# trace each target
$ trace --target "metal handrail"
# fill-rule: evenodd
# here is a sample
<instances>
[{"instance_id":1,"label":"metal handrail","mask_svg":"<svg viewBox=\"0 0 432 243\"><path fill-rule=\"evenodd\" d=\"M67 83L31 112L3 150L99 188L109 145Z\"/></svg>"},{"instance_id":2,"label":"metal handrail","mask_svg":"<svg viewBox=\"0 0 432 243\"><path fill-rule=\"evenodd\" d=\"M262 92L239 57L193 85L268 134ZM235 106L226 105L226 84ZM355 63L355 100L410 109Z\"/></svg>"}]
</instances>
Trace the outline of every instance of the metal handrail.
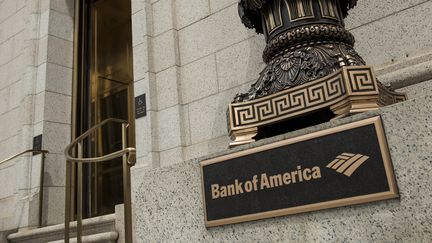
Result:
<instances>
[{"instance_id":1,"label":"metal handrail","mask_svg":"<svg viewBox=\"0 0 432 243\"><path fill-rule=\"evenodd\" d=\"M4 163L18 157L27 153L40 153L45 154L50 153L46 150L39 150L29 149L24 151L9 157L10 158L3 159L5 160L0 161L0 164Z\"/></svg>"},{"instance_id":2,"label":"metal handrail","mask_svg":"<svg viewBox=\"0 0 432 243\"><path fill-rule=\"evenodd\" d=\"M124 204L124 218L125 242L130 243L132 242L132 216L130 176L130 167L136 163L130 159L136 154L136 149L131 147L126 147L127 143L127 129L129 125L127 121L114 118L109 118L94 126L78 137L70 144L66 148L64 153L67 161L66 176L65 215L65 242L69 243L71 210L71 171L73 163L77 163L77 234L77 242L82 243L82 164L87 163L98 163L122 157L123 159L123 182ZM117 123L122 124L122 150L117 151L104 156L88 158L83 158L83 141L96 131L108 123ZM77 157L72 156L77 149Z\"/></svg>"},{"instance_id":3,"label":"metal handrail","mask_svg":"<svg viewBox=\"0 0 432 243\"><path fill-rule=\"evenodd\" d=\"M46 154L50 153L47 150L29 149L9 157L1 161L0 160L0 165L4 163L28 153L40 153L41 155L41 165L40 180L39 201L39 206L38 211L39 209L38 216L38 227L42 227L42 220L43 202L44 184L44 167Z\"/></svg>"},{"instance_id":4,"label":"metal handrail","mask_svg":"<svg viewBox=\"0 0 432 243\"><path fill-rule=\"evenodd\" d=\"M78 137L70 144L66 148L64 153L67 161L72 161L76 163L95 163L102 162L118 158L125 154L128 154L128 163L134 165L134 161L130 161L131 155L135 154L136 148L125 148L121 150L102 156L98 157L86 158L76 158L72 156L74 148L85 139L94 132L108 123L115 123L126 124L128 127L128 122L124 120L115 118L109 118L104 120L98 124L94 126Z\"/></svg>"}]
</instances>

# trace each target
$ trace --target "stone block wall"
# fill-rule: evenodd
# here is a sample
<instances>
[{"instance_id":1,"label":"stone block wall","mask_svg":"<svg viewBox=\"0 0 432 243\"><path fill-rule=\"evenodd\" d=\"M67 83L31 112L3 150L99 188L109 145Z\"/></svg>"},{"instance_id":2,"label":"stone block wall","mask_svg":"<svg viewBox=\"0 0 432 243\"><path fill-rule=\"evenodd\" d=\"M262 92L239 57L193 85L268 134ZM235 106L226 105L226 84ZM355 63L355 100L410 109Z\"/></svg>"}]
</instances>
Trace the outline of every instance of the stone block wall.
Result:
<instances>
[{"instance_id":1,"label":"stone block wall","mask_svg":"<svg viewBox=\"0 0 432 243\"><path fill-rule=\"evenodd\" d=\"M171 0L145 1L134 0L133 5L133 23L135 94L148 93L148 116L136 121L138 160L139 165L153 167L169 165L199 156L225 149L229 141L226 130L225 114L227 106L236 93L247 89L251 82L258 77L260 70L264 67L260 56L265 43L262 36L257 36L253 31L244 29L237 16L237 1L177 1Z\"/></svg>"},{"instance_id":2,"label":"stone block wall","mask_svg":"<svg viewBox=\"0 0 432 243\"><path fill-rule=\"evenodd\" d=\"M48 225L57 224L63 222L64 216L65 159L63 153L64 149L71 141L72 73L73 63L74 5L73 0L41 0L41 13L39 23L39 43L37 65L37 73L35 95L34 129L35 135L39 134L43 134L43 148L50 152L47 156L45 164L44 176L44 194L43 217L43 224Z\"/></svg>"},{"instance_id":3,"label":"stone block wall","mask_svg":"<svg viewBox=\"0 0 432 243\"><path fill-rule=\"evenodd\" d=\"M43 141L42 148L51 151L45 160L44 178L44 196L43 225L59 223L63 220L65 160L62 154L65 147L70 140L71 94L72 78L73 20L73 0L1 0L0 5L0 160L33 147L33 137L43 133ZM0 231L37 226L39 201L41 164L41 156L32 156L26 155L0 165Z\"/></svg>"},{"instance_id":4,"label":"stone block wall","mask_svg":"<svg viewBox=\"0 0 432 243\"><path fill-rule=\"evenodd\" d=\"M27 4L24 0L5 0L0 2L0 161L31 146L31 140L25 138L32 137L31 120L31 116L29 113L33 101L32 96L32 88L27 86L26 71L31 58L31 43L26 41L32 33L28 30L28 17L32 12ZM31 168L30 159L23 157L0 165L0 181L1 185L0 196L0 231L14 229L18 224L25 225L30 224L31 218L29 214L29 208L32 204L27 200L20 200L30 195L31 180L28 174L20 175L20 171L27 171Z\"/></svg>"},{"instance_id":5,"label":"stone block wall","mask_svg":"<svg viewBox=\"0 0 432 243\"><path fill-rule=\"evenodd\" d=\"M264 65L260 55L265 45L263 36L245 28L240 22L237 12L237 0L132 0L132 13L135 95L147 94L148 116L136 120L136 141L138 157L138 168L166 166L190 159L226 150L229 140L227 135L225 112L228 105L236 93L246 91L252 82L257 79ZM43 148L51 151L46 160L45 175L44 213L43 222L47 225L60 223L63 219L65 161L63 155L64 148L70 141L73 33L73 0L0 0L0 160L31 147L33 136L43 134ZM415 85L432 78L432 41L430 28L432 0L359 0L359 4L350 14L347 20L347 26L357 38L356 48L369 64L374 65L380 80L398 89L408 86L409 94L425 94L424 89L430 85ZM40 164L40 156L24 157L0 165L0 227L0 231L36 226L37 222Z\"/></svg>"},{"instance_id":6,"label":"stone block wall","mask_svg":"<svg viewBox=\"0 0 432 243\"><path fill-rule=\"evenodd\" d=\"M431 20L430 12L432 8L432 2L429 0L411 0L405 1L399 0L393 1L389 0L383 1L363 0L359 0L358 6L351 11L346 23L349 30L353 33L356 38L356 48L364 58L368 64L373 65L378 67L396 62L402 61L407 58L420 55L424 55L432 50L431 32L428 27Z\"/></svg>"},{"instance_id":7,"label":"stone block wall","mask_svg":"<svg viewBox=\"0 0 432 243\"><path fill-rule=\"evenodd\" d=\"M0 118L1 124L8 124L8 126L4 125L0 126L0 159L20 150L14 146L10 146L10 144L17 144L16 140L19 135L21 129L19 121L17 122L20 113L19 109L20 103L23 97L22 91L22 71L24 68L24 52L25 44L24 40L25 34L25 20L23 16L26 14L25 1L19 1L5 0L1 2L0 9L0 69L1 80L0 85Z\"/></svg>"},{"instance_id":8,"label":"stone block wall","mask_svg":"<svg viewBox=\"0 0 432 243\"><path fill-rule=\"evenodd\" d=\"M432 157L429 152L432 145L432 128L430 108L432 95L428 94L411 100L374 111L332 121L256 142L252 144L239 147L167 167L140 171L140 176L133 181L133 187L135 207L135 242L150 242L162 240L168 242L423 242L432 242L431 226L432 220L431 200L432 192L431 187ZM396 199L311 212L209 228L205 227L202 197L200 160L214 158L300 136L316 132L372 117L382 116L400 197ZM288 155L287 161L296 157Z\"/></svg>"},{"instance_id":9,"label":"stone block wall","mask_svg":"<svg viewBox=\"0 0 432 243\"><path fill-rule=\"evenodd\" d=\"M134 0L132 4L133 12L133 23L135 90L135 96L146 93L148 98L148 117L136 120L137 132L138 166L153 167L170 165L178 162L221 151L227 148L229 140L227 134L225 113L228 105L236 93L245 92L253 81L257 79L264 65L260 55L265 45L263 36L246 29L241 23L237 11L237 0L202 0L190 1L168 0ZM347 28L357 37L356 49L363 56L367 63L374 66L380 80L397 88L403 87L431 79L430 74L432 44L429 24L431 20L432 1L428 0L393 1L359 0L358 6L351 11L346 21Z\"/></svg>"}]
</instances>

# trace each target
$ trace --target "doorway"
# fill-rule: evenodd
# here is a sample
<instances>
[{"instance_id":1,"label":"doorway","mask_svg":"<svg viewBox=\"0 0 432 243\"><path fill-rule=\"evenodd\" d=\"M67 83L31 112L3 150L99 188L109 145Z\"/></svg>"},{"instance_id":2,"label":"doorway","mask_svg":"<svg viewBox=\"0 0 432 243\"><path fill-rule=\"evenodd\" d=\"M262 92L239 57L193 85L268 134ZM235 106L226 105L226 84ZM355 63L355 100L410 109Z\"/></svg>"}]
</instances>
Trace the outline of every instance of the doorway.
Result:
<instances>
[{"instance_id":1,"label":"doorway","mask_svg":"<svg viewBox=\"0 0 432 243\"><path fill-rule=\"evenodd\" d=\"M78 76L74 91L75 100L73 134L76 137L108 118L116 118L128 121L129 125L128 134L128 146L135 146L133 102L134 98L133 87L132 33L131 26L131 0L82 0L81 9L79 14L80 20L78 51ZM101 163L84 165L83 180L83 211L85 217L94 217L114 213L115 205L123 203L122 158ZM108 124L100 129L86 141L83 149L85 157L99 157L122 149L122 143L121 124Z\"/></svg>"}]
</instances>

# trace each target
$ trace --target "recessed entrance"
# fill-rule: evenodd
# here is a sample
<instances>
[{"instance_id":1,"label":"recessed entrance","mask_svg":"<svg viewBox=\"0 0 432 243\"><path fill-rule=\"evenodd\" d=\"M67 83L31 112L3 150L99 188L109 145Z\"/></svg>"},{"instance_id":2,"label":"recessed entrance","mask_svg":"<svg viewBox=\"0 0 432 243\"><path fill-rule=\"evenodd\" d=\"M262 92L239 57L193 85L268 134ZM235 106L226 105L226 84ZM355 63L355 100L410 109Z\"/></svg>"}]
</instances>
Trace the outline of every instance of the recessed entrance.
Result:
<instances>
[{"instance_id":1,"label":"recessed entrance","mask_svg":"<svg viewBox=\"0 0 432 243\"><path fill-rule=\"evenodd\" d=\"M82 2L80 14L80 40L78 44L78 80L75 86L74 135L76 137L108 118L119 118L129 122L128 146L135 146L133 103L133 76L131 28L131 0L87 0ZM101 163L84 165L83 178L84 182L83 209L85 217L93 217L113 213L115 205L123 203L122 158ZM121 124L107 124L85 142L83 150L85 157L96 157L105 155L122 149L122 143Z\"/></svg>"}]
</instances>

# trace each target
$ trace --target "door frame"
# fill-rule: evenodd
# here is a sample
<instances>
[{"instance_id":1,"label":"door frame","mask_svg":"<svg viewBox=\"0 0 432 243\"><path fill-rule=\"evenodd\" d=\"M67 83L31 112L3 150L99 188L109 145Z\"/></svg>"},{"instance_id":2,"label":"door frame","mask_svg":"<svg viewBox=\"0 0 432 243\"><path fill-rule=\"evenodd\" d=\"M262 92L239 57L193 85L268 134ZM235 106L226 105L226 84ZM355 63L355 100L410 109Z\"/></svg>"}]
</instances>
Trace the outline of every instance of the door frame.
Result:
<instances>
[{"instance_id":1,"label":"door frame","mask_svg":"<svg viewBox=\"0 0 432 243\"><path fill-rule=\"evenodd\" d=\"M82 96L87 92L91 92L90 88L89 65L89 60L91 60L91 55L92 49L88 46L92 44L90 32L91 30L91 20L89 12L90 11L89 2L98 1L96 0L74 0L74 28L73 57L72 96L71 129L71 140L73 140L91 127L91 120L86 127L81 126L87 121L83 120L83 112L81 112L83 108L83 100L86 99ZM132 65L132 79L127 87L128 91L128 120L129 124L128 131L128 145L134 147L135 147L135 113L134 90L133 67ZM71 166L71 173L72 183L70 199L71 199L70 215L71 219L76 220L76 185L77 179L76 166L72 166L68 162L66 166ZM91 206L91 200L86 200L83 204L87 204L87 211ZM91 100L91 94L86 94ZM133 64L133 55L131 55L131 59ZM133 49L131 45L131 54L132 54ZM84 82L87 85L84 87ZM89 115L89 111L86 111ZM131 0L129 0L131 5Z\"/></svg>"}]
</instances>

